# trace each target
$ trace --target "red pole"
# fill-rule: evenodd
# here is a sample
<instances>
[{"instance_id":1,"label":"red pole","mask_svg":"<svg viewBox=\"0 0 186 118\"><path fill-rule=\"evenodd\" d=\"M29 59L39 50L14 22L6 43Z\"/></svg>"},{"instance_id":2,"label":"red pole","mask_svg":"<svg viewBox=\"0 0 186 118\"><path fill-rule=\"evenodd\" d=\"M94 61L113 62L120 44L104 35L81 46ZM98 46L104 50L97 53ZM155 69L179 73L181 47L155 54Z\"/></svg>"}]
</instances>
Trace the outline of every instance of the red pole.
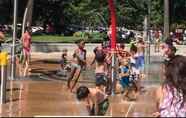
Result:
<instances>
[{"instance_id":1,"label":"red pole","mask_svg":"<svg viewBox=\"0 0 186 118\"><path fill-rule=\"evenodd\" d=\"M111 40L110 38L111 42L111 50L115 50L116 48L116 17L115 8L113 0L108 0L109 4L109 7L111 19L111 30L112 28L111 35Z\"/></svg>"},{"instance_id":2,"label":"red pole","mask_svg":"<svg viewBox=\"0 0 186 118\"><path fill-rule=\"evenodd\" d=\"M112 67L111 71L112 75L111 73L112 86L111 84L112 91L112 95L116 94L115 93L115 87L116 83L115 85L116 80L115 82L116 78L116 71L115 73L116 69L115 67L116 61L116 56L115 52L116 48L116 17L115 8L113 0L108 0L109 4L109 7L111 19L111 40L110 38L111 42L110 40L111 44L111 48L112 58L112 62L111 67Z\"/></svg>"}]
</instances>

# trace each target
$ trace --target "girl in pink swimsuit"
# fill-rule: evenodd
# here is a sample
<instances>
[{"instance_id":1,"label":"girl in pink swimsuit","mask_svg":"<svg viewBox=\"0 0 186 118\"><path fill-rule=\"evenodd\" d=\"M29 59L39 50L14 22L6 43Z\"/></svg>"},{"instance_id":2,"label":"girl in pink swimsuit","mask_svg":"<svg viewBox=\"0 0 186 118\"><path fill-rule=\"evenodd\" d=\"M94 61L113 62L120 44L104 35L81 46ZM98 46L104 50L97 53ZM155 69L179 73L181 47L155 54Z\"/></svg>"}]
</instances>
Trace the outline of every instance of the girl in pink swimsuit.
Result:
<instances>
[{"instance_id":1,"label":"girl in pink swimsuit","mask_svg":"<svg viewBox=\"0 0 186 118\"><path fill-rule=\"evenodd\" d=\"M28 75L29 68L30 58L31 44L31 36L30 31L27 27L26 30L24 34L23 35L22 39L23 43L23 47L24 59L23 63L24 69L23 77L24 75L24 77Z\"/></svg>"}]
</instances>

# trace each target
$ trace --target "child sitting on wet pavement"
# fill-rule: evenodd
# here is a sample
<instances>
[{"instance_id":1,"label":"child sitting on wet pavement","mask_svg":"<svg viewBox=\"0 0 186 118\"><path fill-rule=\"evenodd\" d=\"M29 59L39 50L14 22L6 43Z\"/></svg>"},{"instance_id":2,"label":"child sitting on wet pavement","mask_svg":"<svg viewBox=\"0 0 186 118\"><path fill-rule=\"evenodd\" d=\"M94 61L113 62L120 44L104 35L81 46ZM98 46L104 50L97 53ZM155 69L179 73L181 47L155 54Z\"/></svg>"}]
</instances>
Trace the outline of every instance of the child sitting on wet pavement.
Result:
<instances>
[{"instance_id":1,"label":"child sitting on wet pavement","mask_svg":"<svg viewBox=\"0 0 186 118\"><path fill-rule=\"evenodd\" d=\"M89 115L105 115L107 111L109 106L109 102L108 97L105 93L106 80L105 82L104 79L99 79L96 83L96 87L94 88L89 88L85 86L80 86L77 90L77 91L76 95L78 100L85 102L87 109L89 113Z\"/></svg>"},{"instance_id":2,"label":"child sitting on wet pavement","mask_svg":"<svg viewBox=\"0 0 186 118\"><path fill-rule=\"evenodd\" d=\"M63 52L61 56L60 65L60 70L56 73L59 75L66 77L67 76L67 72L70 71L71 67L70 69L70 65L67 59L67 54L68 50L67 49L63 49Z\"/></svg>"}]
</instances>

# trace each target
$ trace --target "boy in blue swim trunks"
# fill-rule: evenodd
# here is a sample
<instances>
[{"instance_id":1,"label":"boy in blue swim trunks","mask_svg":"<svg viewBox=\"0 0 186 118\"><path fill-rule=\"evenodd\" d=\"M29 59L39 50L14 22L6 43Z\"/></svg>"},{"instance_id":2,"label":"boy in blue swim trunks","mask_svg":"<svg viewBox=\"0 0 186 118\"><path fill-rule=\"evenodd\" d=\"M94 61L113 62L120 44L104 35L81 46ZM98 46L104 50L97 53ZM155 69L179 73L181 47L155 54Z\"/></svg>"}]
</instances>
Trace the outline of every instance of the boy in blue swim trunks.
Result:
<instances>
[{"instance_id":1,"label":"boy in blue swim trunks","mask_svg":"<svg viewBox=\"0 0 186 118\"><path fill-rule=\"evenodd\" d=\"M119 69L119 73L120 83L123 89L122 92L124 96L124 97L128 97L128 96L129 90L128 92L129 85L130 81L129 83L129 76L130 72L129 68L130 70L129 65L129 60L126 58L125 58L121 60Z\"/></svg>"}]
</instances>

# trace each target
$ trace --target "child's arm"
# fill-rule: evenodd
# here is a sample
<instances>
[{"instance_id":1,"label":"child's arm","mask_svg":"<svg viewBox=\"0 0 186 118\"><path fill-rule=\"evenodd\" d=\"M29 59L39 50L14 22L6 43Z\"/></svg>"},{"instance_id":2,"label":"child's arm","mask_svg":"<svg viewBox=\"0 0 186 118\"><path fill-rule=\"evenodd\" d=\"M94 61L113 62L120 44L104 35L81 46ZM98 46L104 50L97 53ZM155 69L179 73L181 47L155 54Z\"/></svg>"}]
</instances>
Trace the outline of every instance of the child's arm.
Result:
<instances>
[{"instance_id":1,"label":"child's arm","mask_svg":"<svg viewBox=\"0 0 186 118\"><path fill-rule=\"evenodd\" d=\"M60 60L60 63L61 69L64 69L64 60Z\"/></svg>"},{"instance_id":2,"label":"child's arm","mask_svg":"<svg viewBox=\"0 0 186 118\"><path fill-rule=\"evenodd\" d=\"M89 115L94 115L92 113L90 104L87 103L86 106L87 112L88 110Z\"/></svg>"},{"instance_id":3,"label":"child's arm","mask_svg":"<svg viewBox=\"0 0 186 118\"><path fill-rule=\"evenodd\" d=\"M163 96L163 92L162 87L159 87L156 91L156 97L155 95L156 102L156 106L157 112L153 113L152 115L155 117L160 117L159 106L160 103Z\"/></svg>"},{"instance_id":4,"label":"child's arm","mask_svg":"<svg viewBox=\"0 0 186 118\"><path fill-rule=\"evenodd\" d=\"M123 77L125 77L129 76L129 72L125 72L121 73L122 78Z\"/></svg>"},{"instance_id":5,"label":"child's arm","mask_svg":"<svg viewBox=\"0 0 186 118\"><path fill-rule=\"evenodd\" d=\"M90 65L93 65L95 62L95 56L94 58Z\"/></svg>"}]
</instances>

